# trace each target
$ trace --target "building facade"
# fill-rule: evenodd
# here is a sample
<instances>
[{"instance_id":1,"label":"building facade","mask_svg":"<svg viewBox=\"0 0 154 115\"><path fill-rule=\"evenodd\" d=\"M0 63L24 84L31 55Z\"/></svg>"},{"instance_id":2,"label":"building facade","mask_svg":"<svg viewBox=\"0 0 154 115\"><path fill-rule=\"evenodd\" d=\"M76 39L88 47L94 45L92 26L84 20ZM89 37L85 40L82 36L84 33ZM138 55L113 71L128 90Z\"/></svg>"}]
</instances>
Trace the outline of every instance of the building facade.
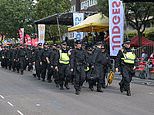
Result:
<instances>
[{"instance_id":1,"label":"building facade","mask_svg":"<svg viewBox=\"0 0 154 115\"><path fill-rule=\"evenodd\" d=\"M73 12L77 12L75 11L79 12L86 11L97 12L98 11L97 6L97 0L70 0L71 2L71 10L69 11Z\"/></svg>"}]
</instances>

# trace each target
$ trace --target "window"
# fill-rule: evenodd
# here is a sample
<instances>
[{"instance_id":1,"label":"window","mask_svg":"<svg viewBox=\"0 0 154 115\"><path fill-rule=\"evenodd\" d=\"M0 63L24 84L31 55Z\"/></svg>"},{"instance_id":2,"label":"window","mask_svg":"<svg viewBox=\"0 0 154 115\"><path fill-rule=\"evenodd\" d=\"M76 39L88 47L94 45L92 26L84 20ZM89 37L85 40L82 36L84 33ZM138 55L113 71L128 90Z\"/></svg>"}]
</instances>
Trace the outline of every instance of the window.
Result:
<instances>
[{"instance_id":1,"label":"window","mask_svg":"<svg viewBox=\"0 0 154 115\"><path fill-rule=\"evenodd\" d=\"M81 10L89 8L88 7L88 2L87 1L89 0L81 2Z\"/></svg>"},{"instance_id":2,"label":"window","mask_svg":"<svg viewBox=\"0 0 154 115\"><path fill-rule=\"evenodd\" d=\"M88 0L81 2L81 10L86 9L89 7L93 6L97 4L97 0Z\"/></svg>"},{"instance_id":3,"label":"window","mask_svg":"<svg viewBox=\"0 0 154 115\"><path fill-rule=\"evenodd\" d=\"M72 7L71 5L71 10L69 11L74 12L76 11L76 6L74 5Z\"/></svg>"},{"instance_id":4,"label":"window","mask_svg":"<svg viewBox=\"0 0 154 115\"><path fill-rule=\"evenodd\" d=\"M89 2L89 6L93 6L97 4L97 0L88 0Z\"/></svg>"}]
</instances>

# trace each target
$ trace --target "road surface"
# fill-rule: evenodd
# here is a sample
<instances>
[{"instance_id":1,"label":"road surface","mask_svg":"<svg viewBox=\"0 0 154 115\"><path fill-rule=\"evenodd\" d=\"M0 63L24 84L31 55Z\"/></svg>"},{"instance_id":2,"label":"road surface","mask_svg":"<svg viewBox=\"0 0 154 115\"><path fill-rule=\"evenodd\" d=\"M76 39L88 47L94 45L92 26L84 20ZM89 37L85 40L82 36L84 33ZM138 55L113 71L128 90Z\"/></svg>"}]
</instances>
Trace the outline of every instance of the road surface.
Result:
<instances>
[{"instance_id":1,"label":"road surface","mask_svg":"<svg viewBox=\"0 0 154 115\"><path fill-rule=\"evenodd\" d=\"M70 90L60 91L55 85L54 83L43 82L38 80L31 75L31 72L27 72L22 76L16 73L0 68L0 115L102 115L154 115L154 87L149 85L145 85L143 81L139 81L139 83L137 79L132 80L135 82L131 84L132 92L132 96L130 97L126 96L126 94L122 94L120 93L118 84L119 80L114 80L112 85L105 89L103 93L99 93L95 91L91 92L87 87L82 88L82 92L79 96L75 95L73 85Z\"/></svg>"}]
</instances>

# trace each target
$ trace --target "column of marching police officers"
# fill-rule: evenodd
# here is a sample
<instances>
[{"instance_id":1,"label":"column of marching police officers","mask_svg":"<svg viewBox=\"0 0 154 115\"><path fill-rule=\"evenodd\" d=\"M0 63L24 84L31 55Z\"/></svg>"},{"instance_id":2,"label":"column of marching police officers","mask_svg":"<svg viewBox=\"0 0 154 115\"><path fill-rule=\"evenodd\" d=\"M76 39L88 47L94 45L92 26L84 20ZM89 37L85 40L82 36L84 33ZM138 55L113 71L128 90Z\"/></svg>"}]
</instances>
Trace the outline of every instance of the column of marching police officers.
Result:
<instances>
[{"instance_id":1,"label":"column of marching police officers","mask_svg":"<svg viewBox=\"0 0 154 115\"><path fill-rule=\"evenodd\" d=\"M112 67L109 54L108 54L104 44L102 42L98 42L94 45L96 46L82 44L82 42L77 40L74 45L74 48L72 48L68 47L66 42L64 42L60 45L49 45L46 43L43 44L39 43L37 47L25 47L21 45L19 46L12 46L12 48L3 47L1 51L1 64L2 68L8 69L21 74L22 76L27 68L29 72L30 71L34 69L37 71L32 75L35 77L39 80L46 81L50 82L48 83L54 82L59 89L62 90L69 90L70 88L70 84L74 84L75 94L79 95L82 89L83 83L87 81L90 91L94 91L96 86L96 91L99 92L103 92L103 89L106 88L105 78L109 69L113 68ZM120 52L117 57L116 65L116 69L117 71L121 70L122 78L121 82L119 83L121 92L126 91L128 96L130 96L131 95L130 90L130 85L131 79L133 75L132 73L135 59L134 57L131 59L125 58L125 53L123 53L123 51L127 52L132 52L127 44L130 42L126 41L123 45L123 49L118 52ZM133 63L129 61L133 59Z\"/></svg>"}]
</instances>

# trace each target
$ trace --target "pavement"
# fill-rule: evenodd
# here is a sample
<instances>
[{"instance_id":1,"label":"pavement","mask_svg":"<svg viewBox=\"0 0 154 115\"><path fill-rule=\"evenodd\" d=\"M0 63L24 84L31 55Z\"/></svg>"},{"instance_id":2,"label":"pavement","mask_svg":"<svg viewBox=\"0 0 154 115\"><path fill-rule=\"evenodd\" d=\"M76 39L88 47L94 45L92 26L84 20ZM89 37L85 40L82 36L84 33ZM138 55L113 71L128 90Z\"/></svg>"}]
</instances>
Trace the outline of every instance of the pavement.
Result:
<instances>
[{"instance_id":1,"label":"pavement","mask_svg":"<svg viewBox=\"0 0 154 115\"><path fill-rule=\"evenodd\" d=\"M0 68L0 115L98 115L102 114L107 115L154 115L154 89L153 85L149 85L145 84L146 80L141 80L137 78L133 78L131 86L132 92L132 96L128 97L125 93L122 94L120 93L118 83L121 78L120 76L116 76L112 84L105 89L103 93L100 93L95 91L91 92L87 87L88 87L86 83L82 90L81 94L78 96L74 94L74 89L72 85L70 90L66 90L62 91L57 88L54 83L43 82L33 77L31 72L26 72L22 75L15 73L5 69ZM154 84L154 81L150 81L150 84Z\"/></svg>"}]
</instances>

